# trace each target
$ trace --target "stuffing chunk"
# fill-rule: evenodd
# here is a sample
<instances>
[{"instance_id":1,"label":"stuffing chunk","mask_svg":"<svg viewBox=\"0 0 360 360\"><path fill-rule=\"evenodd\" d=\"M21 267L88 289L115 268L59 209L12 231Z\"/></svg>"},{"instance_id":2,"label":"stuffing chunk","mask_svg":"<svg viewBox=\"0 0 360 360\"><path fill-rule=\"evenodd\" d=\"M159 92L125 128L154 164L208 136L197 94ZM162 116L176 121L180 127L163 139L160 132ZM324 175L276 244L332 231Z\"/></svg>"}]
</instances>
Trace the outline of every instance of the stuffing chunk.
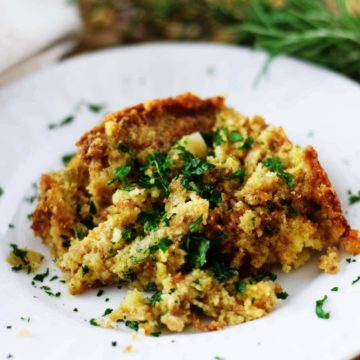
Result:
<instances>
[{"instance_id":1,"label":"stuffing chunk","mask_svg":"<svg viewBox=\"0 0 360 360\"><path fill-rule=\"evenodd\" d=\"M41 176L41 192L33 218L32 228L48 247L63 273L71 293L75 295L97 286L126 284L129 288L126 299L101 322L108 327L120 323L149 335L158 334L162 327L174 332L182 332L189 324L201 331L214 330L260 318L272 311L284 294L270 269L277 264L285 273L302 266L316 253L325 253L319 259L319 268L329 273L336 273L339 269L338 246L353 254L360 253L360 232L351 229L343 215L338 197L319 161L315 148L308 146L303 148L291 143L282 128L268 125L260 116L247 117L226 106L222 97L201 99L190 93L178 97L151 101L107 115L100 124L83 135L77 144L77 153L63 169Z\"/></svg>"}]
</instances>

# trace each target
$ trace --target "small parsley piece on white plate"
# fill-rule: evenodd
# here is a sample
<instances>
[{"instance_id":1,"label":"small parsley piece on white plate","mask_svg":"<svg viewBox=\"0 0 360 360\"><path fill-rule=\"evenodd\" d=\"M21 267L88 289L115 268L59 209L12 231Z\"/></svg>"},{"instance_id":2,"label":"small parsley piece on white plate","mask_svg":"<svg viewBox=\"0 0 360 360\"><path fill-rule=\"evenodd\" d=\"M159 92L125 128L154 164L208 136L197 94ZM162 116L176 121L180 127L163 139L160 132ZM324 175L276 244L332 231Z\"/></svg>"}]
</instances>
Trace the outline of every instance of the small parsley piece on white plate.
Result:
<instances>
[{"instance_id":1,"label":"small parsley piece on white plate","mask_svg":"<svg viewBox=\"0 0 360 360\"><path fill-rule=\"evenodd\" d=\"M330 317L330 313L325 311L323 308L324 305L328 298L328 296L326 295L321 299L316 301L316 305L315 308L316 314L319 318L324 319L329 319Z\"/></svg>"},{"instance_id":2,"label":"small parsley piece on white plate","mask_svg":"<svg viewBox=\"0 0 360 360\"><path fill-rule=\"evenodd\" d=\"M360 281L360 276L359 276L354 280L352 281L352 285L353 285Z\"/></svg>"},{"instance_id":3,"label":"small parsley piece on white plate","mask_svg":"<svg viewBox=\"0 0 360 360\"><path fill-rule=\"evenodd\" d=\"M353 194L349 189L348 193L349 197L349 204L352 205L360 201L360 192L359 190L357 194Z\"/></svg>"},{"instance_id":4,"label":"small parsley piece on white plate","mask_svg":"<svg viewBox=\"0 0 360 360\"><path fill-rule=\"evenodd\" d=\"M333 287L331 290L331 291L336 292L339 290L339 287Z\"/></svg>"}]
</instances>

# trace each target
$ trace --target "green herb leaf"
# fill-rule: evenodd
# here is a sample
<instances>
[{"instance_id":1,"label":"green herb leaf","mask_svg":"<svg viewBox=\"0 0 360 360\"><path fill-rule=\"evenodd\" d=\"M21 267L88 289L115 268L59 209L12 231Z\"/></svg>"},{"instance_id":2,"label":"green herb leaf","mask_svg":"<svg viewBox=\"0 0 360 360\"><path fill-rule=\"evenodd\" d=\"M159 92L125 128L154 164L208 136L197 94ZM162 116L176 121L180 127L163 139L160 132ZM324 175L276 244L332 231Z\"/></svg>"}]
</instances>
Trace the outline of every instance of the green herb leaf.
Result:
<instances>
[{"instance_id":1,"label":"green herb leaf","mask_svg":"<svg viewBox=\"0 0 360 360\"><path fill-rule=\"evenodd\" d=\"M269 169L271 171L277 174L278 177L284 180L290 188L293 187L294 183L294 179L292 175L284 171L285 165L279 158L275 157L273 158L268 158L263 161L263 165Z\"/></svg>"},{"instance_id":2,"label":"green herb leaf","mask_svg":"<svg viewBox=\"0 0 360 360\"><path fill-rule=\"evenodd\" d=\"M234 143L237 142L241 141L243 140L243 136L237 131L231 131L230 133L229 140Z\"/></svg>"},{"instance_id":3,"label":"green herb leaf","mask_svg":"<svg viewBox=\"0 0 360 360\"><path fill-rule=\"evenodd\" d=\"M89 110L94 113L98 113L103 110L103 108L106 106L98 104L88 103L87 105Z\"/></svg>"},{"instance_id":4,"label":"green herb leaf","mask_svg":"<svg viewBox=\"0 0 360 360\"><path fill-rule=\"evenodd\" d=\"M353 285L358 282L360 281L360 276L359 276L354 280L352 281L352 285Z\"/></svg>"},{"instance_id":5,"label":"green herb leaf","mask_svg":"<svg viewBox=\"0 0 360 360\"><path fill-rule=\"evenodd\" d=\"M245 176L245 169L243 168L241 168L237 170L231 174L228 178L231 179L240 179L238 180L243 181Z\"/></svg>"},{"instance_id":6,"label":"green herb leaf","mask_svg":"<svg viewBox=\"0 0 360 360\"><path fill-rule=\"evenodd\" d=\"M336 292L339 290L339 287L333 287L331 290L331 291Z\"/></svg>"},{"instance_id":7,"label":"green herb leaf","mask_svg":"<svg viewBox=\"0 0 360 360\"><path fill-rule=\"evenodd\" d=\"M163 215L159 212L155 211L154 212L142 211L139 215L137 222L139 224L143 224L144 226L144 230L147 234L148 233L153 230L156 231Z\"/></svg>"},{"instance_id":8,"label":"green herb leaf","mask_svg":"<svg viewBox=\"0 0 360 360\"><path fill-rule=\"evenodd\" d=\"M49 268L47 268L47 270L43 273L36 274L33 278L34 282L35 281L43 282L45 278L49 275Z\"/></svg>"},{"instance_id":9,"label":"green herb leaf","mask_svg":"<svg viewBox=\"0 0 360 360\"><path fill-rule=\"evenodd\" d=\"M287 299L288 297L288 293L286 292L281 292L277 294L277 298L283 300Z\"/></svg>"},{"instance_id":10,"label":"green herb leaf","mask_svg":"<svg viewBox=\"0 0 360 360\"><path fill-rule=\"evenodd\" d=\"M360 191L355 195L354 193L353 195L351 191L348 192L349 196L349 204L352 205L360 201Z\"/></svg>"},{"instance_id":11,"label":"green herb leaf","mask_svg":"<svg viewBox=\"0 0 360 360\"><path fill-rule=\"evenodd\" d=\"M99 326L99 325L95 319L93 318L89 320L89 323L93 326Z\"/></svg>"},{"instance_id":12,"label":"green herb leaf","mask_svg":"<svg viewBox=\"0 0 360 360\"><path fill-rule=\"evenodd\" d=\"M242 150L249 150L254 142L255 141L252 137L248 137L244 142L240 148Z\"/></svg>"},{"instance_id":13,"label":"green herb leaf","mask_svg":"<svg viewBox=\"0 0 360 360\"><path fill-rule=\"evenodd\" d=\"M323 298L323 299L318 300L317 299L315 308L316 314L317 316L322 319L329 319L330 317L330 313L325 311L323 308L324 304L327 300L328 298L326 294Z\"/></svg>"},{"instance_id":14,"label":"green herb leaf","mask_svg":"<svg viewBox=\"0 0 360 360\"><path fill-rule=\"evenodd\" d=\"M162 252L166 252L170 246L173 242L171 239L166 238L162 238L161 240L160 238L159 244L159 248L160 248Z\"/></svg>"},{"instance_id":15,"label":"green herb leaf","mask_svg":"<svg viewBox=\"0 0 360 360\"><path fill-rule=\"evenodd\" d=\"M207 260L206 256L208 251L210 247L210 241L203 237L194 236L189 234L185 237L184 246L187 253L188 260L189 264L192 268L200 268L204 266Z\"/></svg>"},{"instance_id":16,"label":"green herb leaf","mask_svg":"<svg viewBox=\"0 0 360 360\"><path fill-rule=\"evenodd\" d=\"M147 285L145 290L151 292L157 292L158 290L157 286L155 282L149 282Z\"/></svg>"},{"instance_id":17,"label":"green herb leaf","mask_svg":"<svg viewBox=\"0 0 360 360\"><path fill-rule=\"evenodd\" d=\"M235 284L236 293L237 292L239 294L245 294L247 289L247 284L245 282L241 281L240 281Z\"/></svg>"},{"instance_id":18,"label":"green herb leaf","mask_svg":"<svg viewBox=\"0 0 360 360\"><path fill-rule=\"evenodd\" d=\"M221 283L231 278L236 275L237 275L238 272L234 269L232 269L226 265L222 262L216 261L210 268L210 269L214 274L215 278Z\"/></svg>"},{"instance_id":19,"label":"green herb leaf","mask_svg":"<svg viewBox=\"0 0 360 360\"><path fill-rule=\"evenodd\" d=\"M137 276L134 270L132 269L127 270L124 274L125 278L130 281L135 281L137 278Z\"/></svg>"},{"instance_id":20,"label":"green herb leaf","mask_svg":"<svg viewBox=\"0 0 360 360\"><path fill-rule=\"evenodd\" d=\"M203 214L199 216L193 223L189 225L189 229L190 233L194 233L200 231L202 227L203 218Z\"/></svg>"},{"instance_id":21,"label":"green herb leaf","mask_svg":"<svg viewBox=\"0 0 360 360\"><path fill-rule=\"evenodd\" d=\"M138 331L139 327L139 321L126 321L125 324L126 326L135 331Z\"/></svg>"},{"instance_id":22,"label":"green herb leaf","mask_svg":"<svg viewBox=\"0 0 360 360\"><path fill-rule=\"evenodd\" d=\"M114 310L110 308L108 308L106 309L105 310L102 316L103 317L108 315L112 313L111 312Z\"/></svg>"},{"instance_id":23,"label":"green herb leaf","mask_svg":"<svg viewBox=\"0 0 360 360\"><path fill-rule=\"evenodd\" d=\"M50 130L54 129L68 125L74 121L75 117L74 115L70 115L66 117L58 123L52 123L48 125L48 127Z\"/></svg>"},{"instance_id":24,"label":"green herb leaf","mask_svg":"<svg viewBox=\"0 0 360 360\"><path fill-rule=\"evenodd\" d=\"M112 179L108 184L109 185L110 185L117 182L118 183L123 183L123 182L127 176L128 176L132 169L132 166L130 165L125 165L116 168L114 175Z\"/></svg>"},{"instance_id":25,"label":"green herb leaf","mask_svg":"<svg viewBox=\"0 0 360 360\"><path fill-rule=\"evenodd\" d=\"M153 295L152 296L149 301L149 304L152 306L154 306L156 303L161 301L161 295L162 297L161 293L156 293Z\"/></svg>"},{"instance_id":26,"label":"green herb leaf","mask_svg":"<svg viewBox=\"0 0 360 360\"><path fill-rule=\"evenodd\" d=\"M83 265L82 268L82 274L84 275L88 273L89 273L90 270L88 266L87 265Z\"/></svg>"},{"instance_id":27,"label":"green herb leaf","mask_svg":"<svg viewBox=\"0 0 360 360\"><path fill-rule=\"evenodd\" d=\"M70 161L75 155L75 153L68 153L70 154L66 154L62 156L62 161L64 165L67 165Z\"/></svg>"},{"instance_id":28,"label":"green herb leaf","mask_svg":"<svg viewBox=\"0 0 360 360\"><path fill-rule=\"evenodd\" d=\"M117 149L122 152L125 153L129 154L130 155L132 154L132 150L123 142L121 142L117 145Z\"/></svg>"}]
</instances>

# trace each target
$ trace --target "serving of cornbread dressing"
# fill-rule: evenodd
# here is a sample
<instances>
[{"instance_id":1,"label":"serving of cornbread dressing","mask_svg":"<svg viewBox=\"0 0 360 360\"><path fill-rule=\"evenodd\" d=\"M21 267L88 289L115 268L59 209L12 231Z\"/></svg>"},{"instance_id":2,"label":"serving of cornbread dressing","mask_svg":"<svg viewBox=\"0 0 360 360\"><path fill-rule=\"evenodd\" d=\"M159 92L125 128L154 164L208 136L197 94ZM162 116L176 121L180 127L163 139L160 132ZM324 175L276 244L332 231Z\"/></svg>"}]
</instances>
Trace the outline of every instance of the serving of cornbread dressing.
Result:
<instances>
[{"instance_id":1,"label":"serving of cornbread dressing","mask_svg":"<svg viewBox=\"0 0 360 360\"><path fill-rule=\"evenodd\" d=\"M338 246L353 254L360 254L360 239L357 231L351 229L343 215L337 196L318 160L316 151L310 146L303 148L293 145L287 138L282 128L270 126L259 116L246 117L226 106L222 97L201 99L191 94L184 94L177 97L151 101L110 114L97 126L81 137L77 144L79 150L63 170L41 176L41 192L33 218L33 231L48 245L56 263L63 272L71 293L75 295L97 286L127 284L130 289L124 301L98 324L108 327L123 321L129 326L149 334L158 334L162 326L178 333L190 324L200 330L213 330L259 318L269 313L278 302L286 296L270 270L277 264L285 273L304 265L315 252L320 252L319 268L331 274L339 270Z\"/></svg>"}]
</instances>

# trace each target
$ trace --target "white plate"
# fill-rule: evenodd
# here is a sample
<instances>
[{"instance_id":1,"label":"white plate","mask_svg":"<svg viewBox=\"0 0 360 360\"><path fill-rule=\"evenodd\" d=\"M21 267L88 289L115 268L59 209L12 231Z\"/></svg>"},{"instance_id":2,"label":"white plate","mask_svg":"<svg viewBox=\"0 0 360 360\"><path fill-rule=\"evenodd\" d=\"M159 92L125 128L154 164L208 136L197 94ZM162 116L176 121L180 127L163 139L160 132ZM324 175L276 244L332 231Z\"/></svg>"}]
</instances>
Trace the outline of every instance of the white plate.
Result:
<instances>
[{"instance_id":1,"label":"white plate","mask_svg":"<svg viewBox=\"0 0 360 360\"><path fill-rule=\"evenodd\" d=\"M244 358L259 359L347 359L360 352L360 311L360 282L352 286L352 282L360 273L360 261L348 265L343 254L341 271L336 277L317 271L316 260L299 270L287 275L280 275L280 281L290 296L268 316L256 321L210 333L163 335L158 338L139 336L134 340L130 329L106 330L88 325L88 320L101 315L106 307L116 307L126 290L106 289L101 297L96 297L97 289L76 297L68 295L64 284L57 281L43 283L62 293L60 298L49 297L38 287L31 286L31 276L12 272L5 260L11 242L37 249L47 255L42 270L50 267L51 273L60 275L53 265L46 249L31 233L26 215L31 212L34 205L24 201L24 197L31 195L31 183L38 180L40 173L59 168L61 155L74 151L74 143L85 130L90 128L100 120L102 114L93 114L83 106L78 109L75 121L71 125L50 131L46 125L59 121L73 112L81 100L96 103L106 103L108 111L141 102L150 98L164 97L190 91L202 96L228 94L228 103L246 114L262 114L272 124L283 125L291 140L302 145L313 144L319 151L321 160L336 187L353 226L360 226L360 205L347 206L347 189L358 190L360 186L360 169L358 165L360 124L360 86L339 76L308 64L285 58L274 61L267 76L255 87L254 82L265 60L265 54L237 47L191 44L157 44L111 50L75 58L36 74L0 91L0 185L6 190L0 201L0 230L2 234L0 268L0 359L12 353L15 359L174 359L215 359L216 355L227 360ZM330 297L325 307L332 313L329 320L318 319L315 314L315 301L326 294ZM129 343L133 346L133 353L122 352ZM21 329L27 329L29 336L20 336ZM340 286L340 292L329 291L334 286ZM8 223L16 224L14 229L8 229ZM116 341L118 346L112 347L111 341ZM30 317L30 323L20 317Z\"/></svg>"}]
</instances>

